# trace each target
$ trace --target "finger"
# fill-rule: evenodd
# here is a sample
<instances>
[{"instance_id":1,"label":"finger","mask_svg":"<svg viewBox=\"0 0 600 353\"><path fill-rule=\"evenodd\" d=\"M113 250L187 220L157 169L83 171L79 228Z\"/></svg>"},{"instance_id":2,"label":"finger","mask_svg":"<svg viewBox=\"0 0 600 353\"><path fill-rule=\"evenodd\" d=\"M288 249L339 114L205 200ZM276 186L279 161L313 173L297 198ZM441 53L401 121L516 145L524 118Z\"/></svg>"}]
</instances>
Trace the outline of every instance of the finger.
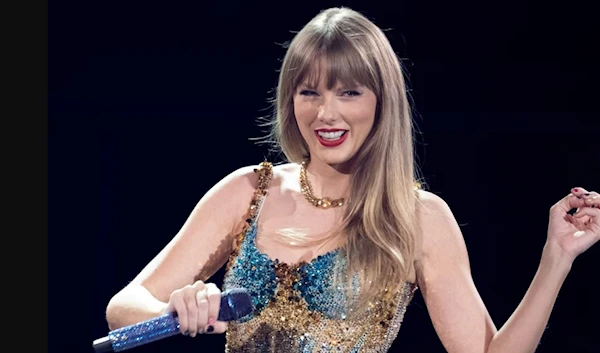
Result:
<instances>
[{"instance_id":1,"label":"finger","mask_svg":"<svg viewBox=\"0 0 600 353\"><path fill-rule=\"evenodd\" d=\"M186 334L188 327L187 309L182 296L179 292L172 294L169 302L169 306L171 306L177 314L178 319L180 327L180 331L182 334Z\"/></svg>"},{"instance_id":2,"label":"finger","mask_svg":"<svg viewBox=\"0 0 600 353\"><path fill-rule=\"evenodd\" d=\"M567 195L560 200L552 206L551 210L558 210L562 212L566 212L573 215L574 210L585 205L585 202L577 196L572 193Z\"/></svg>"},{"instance_id":3,"label":"finger","mask_svg":"<svg viewBox=\"0 0 600 353\"><path fill-rule=\"evenodd\" d=\"M592 232L600 239L600 209L588 207L585 207L580 209L573 215L574 219L578 220L582 220L586 218L589 219L583 223L584 227L589 229Z\"/></svg>"},{"instance_id":4,"label":"finger","mask_svg":"<svg viewBox=\"0 0 600 353\"><path fill-rule=\"evenodd\" d=\"M198 333L204 333L204 329L206 325L204 322L205 320L202 315L208 310L204 308L205 304L199 299L205 297L206 283L200 280L194 283L193 286L196 290L195 302L198 309L198 322L197 320Z\"/></svg>"},{"instance_id":5,"label":"finger","mask_svg":"<svg viewBox=\"0 0 600 353\"><path fill-rule=\"evenodd\" d=\"M581 197L583 194L588 192L587 190L581 187L575 187L571 189L571 193L576 196Z\"/></svg>"},{"instance_id":6,"label":"finger","mask_svg":"<svg viewBox=\"0 0 600 353\"><path fill-rule=\"evenodd\" d=\"M193 286L197 291L205 289L206 285L203 281L196 281L193 285Z\"/></svg>"},{"instance_id":7,"label":"finger","mask_svg":"<svg viewBox=\"0 0 600 353\"><path fill-rule=\"evenodd\" d=\"M216 321L213 325L209 325L206 332L208 334L218 334L223 333L227 330L228 326L228 323L223 321Z\"/></svg>"},{"instance_id":8,"label":"finger","mask_svg":"<svg viewBox=\"0 0 600 353\"><path fill-rule=\"evenodd\" d=\"M207 325L213 325L217 321L220 308L221 296L221 292L219 288L213 283L207 284L207 289L206 293L209 306L208 307L208 318Z\"/></svg>"},{"instance_id":9,"label":"finger","mask_svg":"<svg viewBox=\"0 0 600 353\"><path fill-rule=\"evenodd\" d=\"M198 310L198 320L197 324L200 329L204 332L208 323L208 317L209 301L208 303L206 288L201 290L196 293L196 299Z\"/></svg>"},{"instance_id":10,"label":"finger","mask_svg":"<svg viewBox=\"0 0 600 353\"><path fill-rule=\"evenodd\" d=\"M198 308L196 302L196 290L191 286L186 292L185 298L185 302L187 310L188 330L190 336L195 337L198 332Z\"/></svg>"},{"instance_id":11,"label":"finger","mask_svg":"<svg viewBox=\"0 0 600 353\"><path fill-rule=\"evenodd\" d=\"M600 195L596 192L593 191L588 193L584 193L582 198L587 206L594 207L596 208L600 207Z\"/></svg>"},{"instance_id":12,"label":"finger","mask_svg":"<svg viewBox=\"0 0 600 353\"><path fill-rule=\"evenodd\" d=\"M578 219L582 217L587 216L590 218L590 221L600 226L600 209L596 208L588 207L583 207L573 214L574 218Z\"/></svg>"},{"instance_id":13,"label":"finger","mask_svg":"<svg viewBox=\"0 0 600 353\"><path fill-rule=\"evenodd\" d=\"M585 200L586 199L595 196L600 196L597 192L593 191L589 191L584 188L580 187L576 187L571 189L571 193L576 196L580 198Z\"/></svg>"},{"instance_id":14,"label":"finger","mask_svg":"<svg viewBox=\"0 0 600 353\"><path fill-rule=\"evenodd\" d=\"M567 217L571 217L570 218L566 220L572 224L572 225L578 229L584 229L594 220L591 220L589 216L585 215L584 215L580 217L576 217L567 215Z\"/></svg>"}]
</instances>

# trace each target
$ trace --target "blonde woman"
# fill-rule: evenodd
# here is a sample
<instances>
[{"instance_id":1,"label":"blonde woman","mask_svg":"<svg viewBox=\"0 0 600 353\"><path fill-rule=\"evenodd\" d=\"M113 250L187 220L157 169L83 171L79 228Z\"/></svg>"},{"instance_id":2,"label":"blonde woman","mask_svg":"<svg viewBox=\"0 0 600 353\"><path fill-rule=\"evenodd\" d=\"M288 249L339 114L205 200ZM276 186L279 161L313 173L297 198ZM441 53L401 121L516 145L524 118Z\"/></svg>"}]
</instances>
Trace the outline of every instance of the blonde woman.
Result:
<instances>
[{"instance_id":1,"label":"blonde woman","mask_svg":"<svg viewBox=\"0 0 600 353\"><path fill-rule=\"evenodd\" d=\"M267 162L234 171L205 194L175 237L145 269L110 301L106 314L111 330L174 311L178 314L182 332L193 337L202 333L226 333L226 352L386 352L398 334L405 311L417 289L421 290L436 331L448 353L510 353L533 352L542 335L559 290L576 257L600 240L600 196L577 186L551 208L547 237L537 272L519 307L500 329L496 328L472 281L465 242L450 209L442 199L420 188L413 153L413 130L401 65L382 31L362 15L348 8L332 8L319 13L293 39L284 58L278 84L272 138L289 162L275 166ZM251 293L253 312L236 322L216 322L221 290L243 287ZM225 263L228 269L221 289L209 281L210 277Z\"/></svg>"}]
</instances>

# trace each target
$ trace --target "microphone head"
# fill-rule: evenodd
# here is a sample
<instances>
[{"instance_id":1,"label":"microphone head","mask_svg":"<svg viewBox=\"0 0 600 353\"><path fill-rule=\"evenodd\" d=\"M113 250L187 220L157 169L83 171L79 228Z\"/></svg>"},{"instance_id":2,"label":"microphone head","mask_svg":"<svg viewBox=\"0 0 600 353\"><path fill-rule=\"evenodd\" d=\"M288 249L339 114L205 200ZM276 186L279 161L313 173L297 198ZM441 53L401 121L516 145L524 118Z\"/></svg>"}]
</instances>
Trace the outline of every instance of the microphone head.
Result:
<instances>
[{"instance_id":1,"label":"microphone head","mask_svg":"<svg viewBox=\"0 0 600 353\"><path fill-rule=\"evenodd\" d=\"M250 296L245 288L234 288L225 291L222 293L219 313L218 318L219 321L234 321L243 317L252 312L253 307Z\"/></svg>"}]
</instances>

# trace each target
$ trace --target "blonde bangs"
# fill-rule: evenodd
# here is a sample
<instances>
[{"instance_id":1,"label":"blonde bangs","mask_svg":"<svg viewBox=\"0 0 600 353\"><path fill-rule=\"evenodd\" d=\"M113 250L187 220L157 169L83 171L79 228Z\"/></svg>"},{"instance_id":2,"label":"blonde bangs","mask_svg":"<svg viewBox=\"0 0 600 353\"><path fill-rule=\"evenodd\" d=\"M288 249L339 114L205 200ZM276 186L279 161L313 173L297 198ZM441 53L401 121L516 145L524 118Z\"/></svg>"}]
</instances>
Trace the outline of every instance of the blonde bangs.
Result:
<instances>
[{"instance_id":1,"label":"blonde bangs","mask_svg":"<svg viewBox=\"0 0 600 353\"><path fill-rule=\"evenodd\" d=\"M376 84L376 78L378 74L374 68L373 63L355 42L344 33L325 33L325 34L317 38L306 38L305 43L295 43L296 48L290 57L290 64L288 68L287 77L291 89L295 90L300 84L306 84L313 88L318 87L324 75L327 89L333 89L339 84L345 87L350 87L361 85L368 87L378 95L379 90Z\"/></svg>"}]
</instances>

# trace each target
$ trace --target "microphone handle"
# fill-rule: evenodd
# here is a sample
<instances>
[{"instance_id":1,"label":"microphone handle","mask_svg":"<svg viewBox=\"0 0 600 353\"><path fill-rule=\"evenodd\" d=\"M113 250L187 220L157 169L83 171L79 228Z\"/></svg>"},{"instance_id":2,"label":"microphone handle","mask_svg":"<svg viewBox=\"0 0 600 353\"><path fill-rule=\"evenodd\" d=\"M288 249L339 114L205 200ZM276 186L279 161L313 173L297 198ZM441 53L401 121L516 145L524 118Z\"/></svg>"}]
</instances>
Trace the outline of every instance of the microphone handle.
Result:
<instances>
[{"instance_id":1,"label":"microphone handle","mask_svg":"<svg viewBox=\"0 0 600 353\"><path fill-rule=\"evenodd\" d=\"M109 332L108 336L97 339L93 342L94 351L98 353L113 352L118 352L129 349L165 338L179 334L180 330L180 325L177 317L177 313L173 312L138 323L123 327ZM231 321L236 320L248 314L252 311L252 303L251 298L246 289L242 288L234 288L221 293L221 301L217 321Z\"/></svg>"},{"instance_id":2,"label":"microphone handle","mask_svg":"<svg viewBox=\"0 0 600 353\"><path fill-rule=\"evenodd\" d=\"M168 313L161 316L145 321L141 323L123 327L110 332L108 336L95 340L93 344L96 353L113 352L118 352L129 349L179 334L180 332L180 326L175 313Z\"/></svg>"}]
</instances>

